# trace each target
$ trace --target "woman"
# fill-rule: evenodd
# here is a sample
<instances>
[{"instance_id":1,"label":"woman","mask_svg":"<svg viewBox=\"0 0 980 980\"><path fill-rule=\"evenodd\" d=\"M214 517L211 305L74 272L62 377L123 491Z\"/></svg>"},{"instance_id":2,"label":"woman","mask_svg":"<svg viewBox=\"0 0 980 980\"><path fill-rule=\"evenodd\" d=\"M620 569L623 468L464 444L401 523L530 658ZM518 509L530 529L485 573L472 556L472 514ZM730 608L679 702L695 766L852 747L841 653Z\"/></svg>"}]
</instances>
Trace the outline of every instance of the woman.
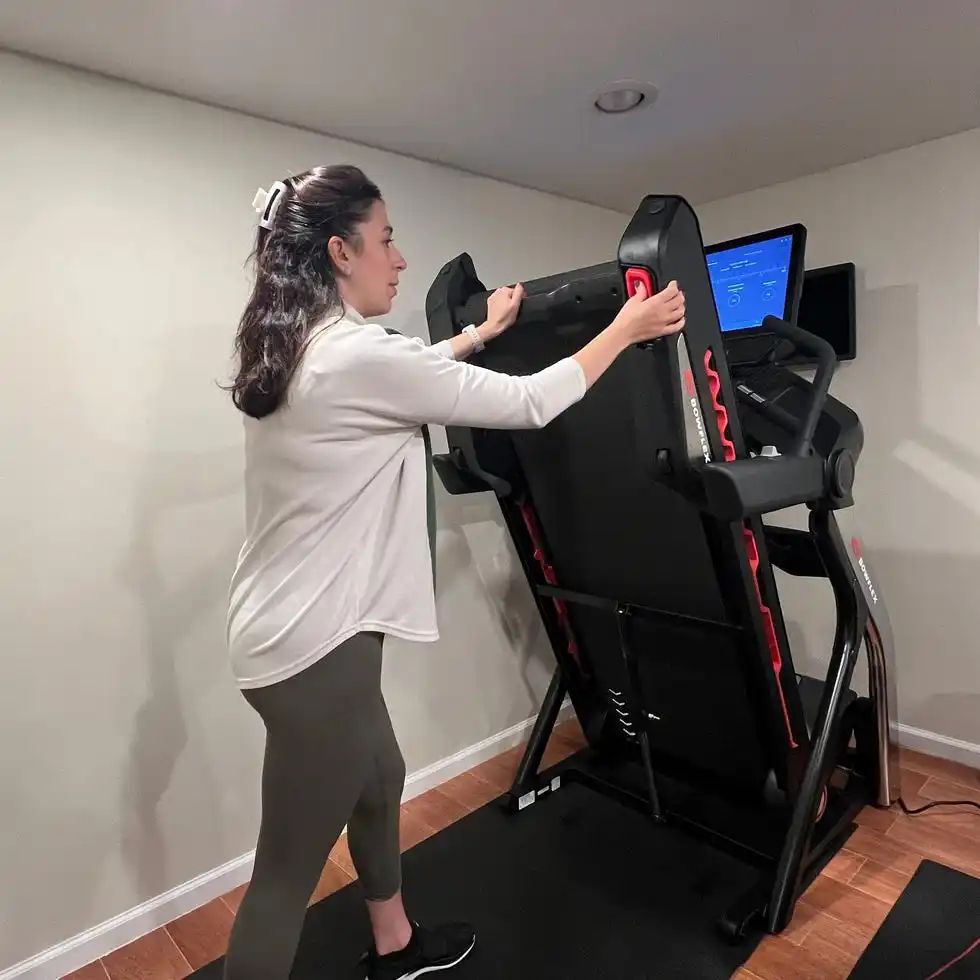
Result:
<instances>
[{"instance_id":1,"label":"woman","mask_svg":"<svg viewBox=\"0 0 980 980\"><path fill-rule=\"evenodd\" d=\"M396 247L380 190L354 166L318 167L258 195L257 277L237 333L239 369L231 389L234 403L245 415L247 537L232 581L228 627L231 660L239 686L267 728L261 823L252 879L238 913L226 961L226 980L287 980L310 896L343 826L365 895L375 944L365 957L369 980L404 980L457 965L475 945L474 931L464 924L424 927L408 919L400 894L399 808L406 770L380 690L383 636L419 641L437 640L432 560L426 519L428 470L422 425L429 423L506 428L540 428L577 401L627 346L684 328L684 298L674 283L652 298L640 294L627 301L611 325L576 354L530 377L510 377L463 363L469 354L513 325L523 296L521 287L499 289L489 298L487 321L446 342L428 347L370 322L390 311L406 263Z\"/></svg>"}]
</instances>

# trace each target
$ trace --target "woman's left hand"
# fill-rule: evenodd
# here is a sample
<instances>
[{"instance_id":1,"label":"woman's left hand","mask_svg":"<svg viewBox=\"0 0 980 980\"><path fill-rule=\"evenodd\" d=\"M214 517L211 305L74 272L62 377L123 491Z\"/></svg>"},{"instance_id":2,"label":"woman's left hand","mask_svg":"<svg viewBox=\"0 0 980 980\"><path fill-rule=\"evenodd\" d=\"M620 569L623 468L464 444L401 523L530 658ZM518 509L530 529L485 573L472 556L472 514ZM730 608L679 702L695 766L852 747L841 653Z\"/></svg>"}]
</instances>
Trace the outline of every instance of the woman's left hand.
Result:
<instances>
[{"instance_id":1,"label":"woman's left hand","mask_svg":"<svg viewBox=\"0 0 980 980\"><path fill-rule=\"evenodd\" d=\"M520 283L512 287L501 287L494 291L488 299L487 304L487 318L480 331L483 340L489 340L498 336L515 323L525 291Z\"/></svg>"}]
</instances>

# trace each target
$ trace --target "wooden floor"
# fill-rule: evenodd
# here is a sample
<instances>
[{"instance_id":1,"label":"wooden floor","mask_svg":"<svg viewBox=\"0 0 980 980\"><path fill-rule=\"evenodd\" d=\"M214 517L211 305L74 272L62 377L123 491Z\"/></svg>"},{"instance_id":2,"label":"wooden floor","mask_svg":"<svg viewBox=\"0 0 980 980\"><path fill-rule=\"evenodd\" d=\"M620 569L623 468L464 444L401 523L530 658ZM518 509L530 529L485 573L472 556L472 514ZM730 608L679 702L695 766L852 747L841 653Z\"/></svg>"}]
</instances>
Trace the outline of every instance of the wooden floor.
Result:
<instances>
[{"instance_id":1,"label":"wooden floor","mask_svg":"<svg viewBox=\"0 0 980 980\"><path fill-rule=\"evenodd\" d=\"M980 815L974 810L936 810L910 818L897 811L866 810L859 818L859 828L799 903L793 922L782 935L765 939L736 980L844 980L923 858L930 858L980 878ZM71 975L74 980L177 980L223 954L244 886ZM522 750L514 749L405 804L402 821L402 848L409 848L508 790ZM903 795L910 808L934 799L980 799L980 771L911 752L902 753ZM319 900L353 881L355 872L344 842L331 855L312 901ZM548 749L545 764L550 766L581 746L582 736L574 722L557 730Z\"/></svg>"}]
</instances>

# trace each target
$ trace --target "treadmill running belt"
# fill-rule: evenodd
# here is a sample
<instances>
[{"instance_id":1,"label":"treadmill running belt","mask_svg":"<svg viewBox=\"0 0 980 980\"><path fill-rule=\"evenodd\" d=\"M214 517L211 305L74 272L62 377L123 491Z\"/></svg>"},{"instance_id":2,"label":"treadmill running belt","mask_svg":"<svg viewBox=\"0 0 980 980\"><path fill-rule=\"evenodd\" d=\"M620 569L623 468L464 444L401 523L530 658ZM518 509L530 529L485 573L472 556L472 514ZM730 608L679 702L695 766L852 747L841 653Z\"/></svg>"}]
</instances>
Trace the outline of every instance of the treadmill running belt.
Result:
<instances>
[{"instance_id":1,"label":"treadmill running belt","mask_svg":"<svg viewBox=\"0 0 980 980\"><path fill-rule=\"evenodd\" d=\"M468 959L449 975L460 980L514 980L519 977L573 980L680 978L687 980L728 980L752 953L757 939L732 947L713 928L724 909L754 882L753 870L675 830L651 824L646 817L581 785L569 784L517 816L505 814L496 803L480 809L404 854L406 904L411 914L424 921L466 919L478 929L477 947ZM355 883L310 909L292 976L296 980L352 980L363 975L356 965L369 939L360 891ZM196 980L220 980L221 960L195 973Z\"/></svg>"}]
</instances>

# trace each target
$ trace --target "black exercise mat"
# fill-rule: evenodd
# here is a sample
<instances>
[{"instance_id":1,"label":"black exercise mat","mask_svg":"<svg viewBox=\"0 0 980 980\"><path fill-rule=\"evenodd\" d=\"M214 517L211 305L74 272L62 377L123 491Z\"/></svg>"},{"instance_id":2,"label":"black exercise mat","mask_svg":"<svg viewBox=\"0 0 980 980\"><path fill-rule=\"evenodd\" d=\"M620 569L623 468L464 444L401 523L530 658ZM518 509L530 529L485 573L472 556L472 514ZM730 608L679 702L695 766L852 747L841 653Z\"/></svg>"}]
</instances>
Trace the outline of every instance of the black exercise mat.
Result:
<instances>
[{"instance_id":1,"label":"black exercise mat","mask_svg":"<svg viewBox=\"0 0 980 980\"><path fill-rule=\"evenodd\" d=\"M923 861L850 975L849 980L940 980L978 980L980 976L980 880L931 861Z\"/></svg>"},{"instance_id":2,"label":"black exercise mat","mask_svg":"<svg viewBox=\"0 0 980 980\"><path fill-rule=\"evenodd\" d=\"M732 947L714 931L723 910L756 880L753 869L675 830L652 825L646 817L580 785L569 784L517 815L504 814L497 803L484 807L406 853L404 860L405 895L410 914L429 922L463 918L478 929L477 949L451 976L464 980L518 980L522 978L576 980L728 980L753 951L755 941ZM360 890L355 883L309 909L293 980L347 980L360 975L355 966L369 939ZM195 973L196 980L219 980L220 960Z\"/></svg>"}]
</instances>

